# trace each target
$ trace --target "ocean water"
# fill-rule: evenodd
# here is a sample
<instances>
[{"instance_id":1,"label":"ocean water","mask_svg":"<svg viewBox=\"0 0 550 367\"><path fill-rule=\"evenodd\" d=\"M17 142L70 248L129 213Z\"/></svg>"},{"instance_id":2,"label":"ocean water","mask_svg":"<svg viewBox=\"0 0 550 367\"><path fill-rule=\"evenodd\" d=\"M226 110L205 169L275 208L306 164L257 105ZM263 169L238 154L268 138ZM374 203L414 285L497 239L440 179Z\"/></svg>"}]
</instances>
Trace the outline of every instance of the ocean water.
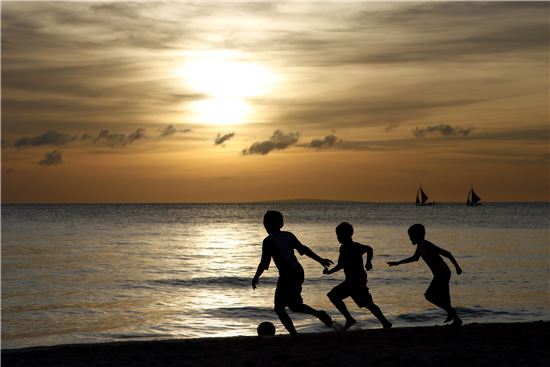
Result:
<instances>
[{"instance_id":1,"label":"ocean water","mask_svg":"<svg viewBox=\"0 0 550 367\"><path fill-rule=\"evenodd\" d=\"M452 300L466 323L550 320L550 204L487 204L474 208L456 204L441 204L431 207L417 207L409 204L325 203L264 203L260 204L148 205L3 205L1 216L1 286L1 348L140 339L183 338L254 335L259 321L273 321L279 333L286 333L272 310L277 271L274 266L264 273L258 289L252 291L251 282L260 257L262 240L266 235L262 225L263 214L269 209L280 210L285 216L285 227L319 255L337 260L339 247L333 228L343 220L355 226L354 240L374 247L373 271L369 271L369 287L375 301L396 327L442 324L445 314L424 300L423 295L432 275L423 261L390 268L385 263L410 256L414 251L406 232L409 225L419 222L426 225L428 240L452 252L464 270L462 275L453 274L451 281ZM342 324L343 318L327 299L326 292L343 280L343 271L327 277L318 263L306 257L300 257L307 275L302 294L307 304L327 311ZM358 321L356 328L367 329L381 327L369 311L357 307L347 299L348 308ZM300 333L330 331L313 317L290 313Z\"/></svg>"}]
</instances>

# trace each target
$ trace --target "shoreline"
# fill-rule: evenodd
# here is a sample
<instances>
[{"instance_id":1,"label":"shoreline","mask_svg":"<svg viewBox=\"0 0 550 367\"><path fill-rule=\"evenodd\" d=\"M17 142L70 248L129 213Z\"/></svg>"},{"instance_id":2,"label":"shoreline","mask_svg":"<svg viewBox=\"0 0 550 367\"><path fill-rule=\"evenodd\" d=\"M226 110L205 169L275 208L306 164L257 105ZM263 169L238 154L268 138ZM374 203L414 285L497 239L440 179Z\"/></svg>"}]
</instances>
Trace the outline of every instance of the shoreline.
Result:
<instances>
[{"instance_id":1,"label":"shoreline","mask_svg":"<svg viewBox=\"0 0 550 367\"><path fill-rule=\"evenodd\" d=\"M222 338L172 339L142 341L126 341L92 344L72 344L11 349L2 349L2 366L217 366L224 365L233 367L242 366L250 367L257 366L333 366L337 365L402 366L408 367L433 365L450 366L550 366L550 351L546 343L550 338L550 321L536 321L527 323L471 323L457 328L442 326L393 328L389 329L353 330L345 332L328 331L323 333L300 334L300 339L296 340L287 334L268 337L245 336Z\"/></svg>"}]
</instances>

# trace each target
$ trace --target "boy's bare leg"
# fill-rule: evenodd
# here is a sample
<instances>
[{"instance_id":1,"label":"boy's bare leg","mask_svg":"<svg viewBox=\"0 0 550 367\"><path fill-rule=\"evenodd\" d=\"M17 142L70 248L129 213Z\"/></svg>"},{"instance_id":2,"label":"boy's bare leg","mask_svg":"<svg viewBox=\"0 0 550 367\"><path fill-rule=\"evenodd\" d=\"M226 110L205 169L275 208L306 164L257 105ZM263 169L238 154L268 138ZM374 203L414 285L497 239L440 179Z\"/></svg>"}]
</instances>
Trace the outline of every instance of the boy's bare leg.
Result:
<instances>
[{"instance_id":1,"label":"boy's bare leg","mask_svg":"<svg viewBox=\"0 0 550 367\"><path fill-rule=\"evenodd\" d=\"M354 325L356 321L351 315L348 310L343 300L333 296L329 296L329 298L334 305L342 314L345 318L346 320L345 329L347 329Z\"/></svg>"},{"instance_id":2,"label":"boy's bare leg","mask_svg":"<svg viewBox=\"0 0 550 367\"><path fill-rule=\"evenodd\" d=\"M298 334L293 324L293 323L285 309L285 307L275 307L275 311L279 318L281 322L292 336L297 336Z\"/></svg>"},{"instance_id":3,"label":"boy's bare leg","mask_svg":"<svg viewBox=\"0 0 550 367\"><path fill-rule=\"evenodd\" d=\"M365 306L368 310L370 310L373 314L382 324L384 328L390 328L392 327L392 323L387 320L378 306L373 303L370 304Z\"/></svg>"},{"instance_id":4,"label":"boy's bare leg","mask_svg":"<svg viewBox=\"0 0 550 367\"><path fill-rule=\"evenodd\" d=\"M305 304L301 304L297 305L294 305L289 307L291 311L309 314L314 316L318 318L327 326L331 327L333 322L333 321L329 315L324 311L320 311L316 310L309 306Z\"/></svg>"},{"instance_id":5,"label":"boy's bare leg","mask_svg":"<svg viewBox=\"0 0 550 367\"><path fill-rule=\"evenodd\" d=\"M436 297L427 293L425 297L429 302L441 308L447 312L447 317L444 323L448 323L452 320L454 320L451 325L456 326L460 326L463 322L459 317L457 313L455 308L453 308L449 302L440 300Z\"/></svg>"}]
</instances>

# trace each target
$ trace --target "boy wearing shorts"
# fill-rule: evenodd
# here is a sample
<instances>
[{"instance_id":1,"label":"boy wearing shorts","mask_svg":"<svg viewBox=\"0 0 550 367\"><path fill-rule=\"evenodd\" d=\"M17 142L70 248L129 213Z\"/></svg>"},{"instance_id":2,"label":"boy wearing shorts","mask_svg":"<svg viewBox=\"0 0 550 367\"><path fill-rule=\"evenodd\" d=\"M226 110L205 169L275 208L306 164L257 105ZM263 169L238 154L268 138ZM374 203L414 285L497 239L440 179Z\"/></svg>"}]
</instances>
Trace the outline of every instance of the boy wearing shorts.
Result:
<instances>
[{"instance_id":1,"label":"boy wearing shorts","mask_svg":"<svg viewBox=\"0 0 550 367\"><path fill-rule=\"evenodd\" d=\"M374 303L367 287L367 275L366 270L372 269L373 249L369 246L357 243L352 240L353 228L351 224L344 222L336 226L336 232L339 243L341 243L338 263L331 269L324 269L323 274L331 274L343 269L346 277L345 281L332 289L327 295L331 301L344 316L346 320L345 329L347 329L356 323L356 320L352 317L343 301L346 297L351 297L359 307L364 307L370 310L374 315L382 324L384 328L391 328L392 324L387 320L378 306ZM363 268L363 254L367 253L367 262Z\"/></svg>"},{"instance_id":2,"label":"boy wearing shorts","mask_svg":"<svg viewBox=\"0 0 550 367\"><path fill-rule=\"evenodd\" d=\"M301 243L292 232L280 231L284 223L282 214L277 211L268 211L264 216L264 226L268 234L262 244L262 256L255 275L252 281L252 286L255 290L263 271L268 270L272 257L279 272L279 277L274 299L274 309L282 323L292 336L297 336L297 332L287 312L286 307L293 311L312 315L318 318L327 326L332 326L332 318L324 311L316 310L303 303L301 295L304 272L294 253L294 249L301 255L305 255L320 263L325 268L332 264L331 260L321 258L306 246Z\"/></svg>"},{"instance_id":3,"label":"boy wearing shorts","mask_svg":"<svg viewBox=\"0 0 550 367\"><path fill-rule=\"evenodd\" d=\"M447 312L447 316L445 323L453 321L452 326L459 326L463 323L457 314L456 309L451 306L449 283L451 276L451 271L441 256L447 257L452 262L455 267L457 274L461 274L462 270L457 262L451 253L433 244L425 239L425 227L421 224L414 224L407 230L412 244L417 246L415 253L411 257L395 262L388 262L389 267L417 261L422 258L431 270L434 276L428 288L425 293L426 300L441 308Z\"/></svg>"}]
</instances>

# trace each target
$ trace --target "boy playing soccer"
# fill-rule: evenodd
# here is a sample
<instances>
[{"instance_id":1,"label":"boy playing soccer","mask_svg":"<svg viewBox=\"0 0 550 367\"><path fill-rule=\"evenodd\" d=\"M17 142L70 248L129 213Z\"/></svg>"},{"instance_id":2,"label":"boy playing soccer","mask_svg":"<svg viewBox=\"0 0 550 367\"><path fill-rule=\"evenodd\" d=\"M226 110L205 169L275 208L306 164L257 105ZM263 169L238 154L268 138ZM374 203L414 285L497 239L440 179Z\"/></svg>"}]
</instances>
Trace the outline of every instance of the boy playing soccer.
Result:
<instances>
[{"instance_id":1,"label":"boy playing soccer","mask_svg":"<svg viewBox=\"0 0 550 367\"><path fill-rule=\"evenodd\" d=\"M313 259L321 264L325 268L332 264L331 260L321 258L310 249L301 243L292 233L280 230L283 226L283 215L276 211L268 211L264 216L263 223L268 235L263 241L262 256L255 275L252 281L252 286L255 290L263 271L268 269L272 257L279 272L274 301L274 309L282 323L292 336L297 336L297 332L285 308L289 307L291 311L309 314L318 318L327 326L332 326L332 319L326 312L316 310L303 303L301 292L304 279L304 271L294 254L294 250Z\"/></svg>"},{"instance_id":2,"label":"boy playing soccer","mask_svg":"<svg viewBox=\"0 0 550 367\"><path fill-rule=\"evenodd\" d=\"M367 274L365 270L372 270L373 249L369 246L357 243L352 240L353 228L351 224L344 222L336 226L337 239L341 244L338 262L332 269L323 271L324 274L331 274L344 268L346 278L344 282L333 288L328 294L329 299L346 318L345 330L357 322L351 315L342 300L350 296L359 307L364 307L370 310L382 324L384 328L390 328L392 325L385 317L379 307L374 303L367 287ZM363 267L363 254L367 252L367 261L365 267Z\"/></svg>"},{"instance_id":3,"label":"boy playing soccer","mask_svg":"<svg viewBox=\"0 0 550 367\"><path fill-rule=\"evenodd\" d=\"M425 293L426 300L443 309L447 312L447 318L445 323L453 320L452 326L460 326L463 322L458 316L456 310L451 305L449 283L451 275L451 271L441 256L448 257L455 267L457 274L461 274L462 270L451 253L433 244L425 239L425 227L421 224L414 224L408 230L409 237L413 245L417 245L417 248L413 256L396 262L388 262L388 266L393 266L418 261L420 257L424 260L434 275L433 279Z\"/></svg>"}]
</instances>

